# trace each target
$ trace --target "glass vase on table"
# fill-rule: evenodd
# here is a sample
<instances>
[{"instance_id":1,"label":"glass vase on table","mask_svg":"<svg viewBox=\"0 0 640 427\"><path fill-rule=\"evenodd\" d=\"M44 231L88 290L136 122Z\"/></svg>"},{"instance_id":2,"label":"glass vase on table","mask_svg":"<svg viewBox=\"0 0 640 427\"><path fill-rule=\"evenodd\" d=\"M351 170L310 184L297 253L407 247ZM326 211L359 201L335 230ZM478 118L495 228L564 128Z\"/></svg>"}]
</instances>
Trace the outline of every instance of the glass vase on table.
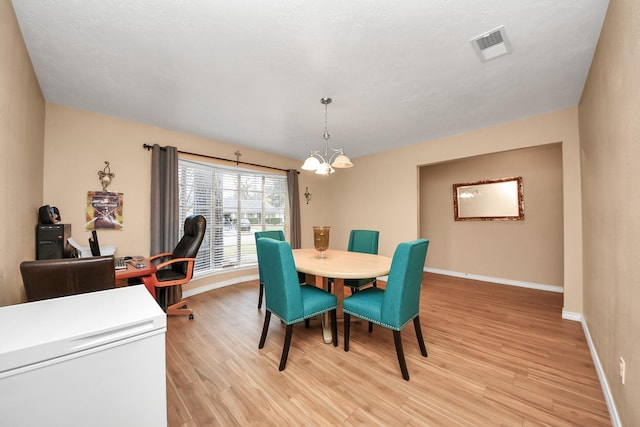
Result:
<instances>
[{"instance_id":1,"label":"glass vase on table","mask_svg":"<svg viewBox=\"0 0 640 427\"><path fill-rule=\"evenodd\" d=\"M313 226L314 238L314 246L316 250L320 252L320 258L324 258L324 251L328 250L329 242L330 226Z\"/></svg>"}]
</instances>

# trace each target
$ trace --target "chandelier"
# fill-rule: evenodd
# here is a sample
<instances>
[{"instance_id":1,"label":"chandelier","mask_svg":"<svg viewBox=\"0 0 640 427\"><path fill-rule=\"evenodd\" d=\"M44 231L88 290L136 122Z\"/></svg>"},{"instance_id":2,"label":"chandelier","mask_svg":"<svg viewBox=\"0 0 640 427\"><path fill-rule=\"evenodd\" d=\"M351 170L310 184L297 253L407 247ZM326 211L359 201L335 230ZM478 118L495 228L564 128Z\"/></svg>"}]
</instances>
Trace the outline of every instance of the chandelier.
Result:
<instances>
[{"instance_id":1,"label":"chandelier","mask_svg":"<svg viewBox=\"0 0 640 427\"><path fill-rule=\"evenodd\" d=\"M315 151L311 151L310 155L305 161L301 168L304 170L311 170L320 175L328 175L335 172L335 168L348 168L354 166L347 155L345 155L342 148L336 149L329 142L330 136L327 129L327 106L332 102L332 98L324 97L320 101L325 107L325 125L323 137L324 142L322 149Z\"/></svg>"}]
</instances>

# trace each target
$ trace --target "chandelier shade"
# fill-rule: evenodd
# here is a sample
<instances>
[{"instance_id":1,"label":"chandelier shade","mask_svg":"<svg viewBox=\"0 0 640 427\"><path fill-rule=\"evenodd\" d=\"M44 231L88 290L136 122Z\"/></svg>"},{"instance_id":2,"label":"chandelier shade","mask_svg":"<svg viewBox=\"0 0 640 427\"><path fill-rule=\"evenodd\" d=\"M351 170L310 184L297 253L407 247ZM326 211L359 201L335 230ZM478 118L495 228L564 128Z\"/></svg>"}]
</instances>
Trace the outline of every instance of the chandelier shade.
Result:
<instances>
[{"instance_id":1,"label":"chandelier shade","mask_svg":"<svg viewBox=\"0 0 640 427\"><path fill-rule=\"evenodd\" d=\"M325 105L325 127L323 137L323 145L320 150L312 151L301 167L304 170L315 171L316 174L323 175L328 175L335 172L335 168L351 168L353 164L347 155L345 155L342 148L335 149L329 142L329 135L327 125L327 107L333 99L325 97L319 101Z\"/></svg>"},{"instance_id":2,"label":"chandelier shade","mask_svg":"<svg viewBox=\"0 0 640 427\"><path fill-rule=\"evenodd\" d=\"M317 157L312 156L311 154L305 161L301 168L304 170L311 170L315 171L320 166L320 162Z\"/></svg>"}]
</instances>

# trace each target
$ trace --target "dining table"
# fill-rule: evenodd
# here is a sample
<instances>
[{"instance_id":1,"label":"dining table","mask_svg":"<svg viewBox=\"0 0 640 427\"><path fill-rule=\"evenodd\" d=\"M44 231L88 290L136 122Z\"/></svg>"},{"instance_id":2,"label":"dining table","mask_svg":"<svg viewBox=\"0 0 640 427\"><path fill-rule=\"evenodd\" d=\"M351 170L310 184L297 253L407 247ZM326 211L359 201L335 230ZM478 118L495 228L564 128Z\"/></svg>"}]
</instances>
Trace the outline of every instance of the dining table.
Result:
<instances>
[{"instance_id":1,"label":"dining table","mask_svg":"<svg viewBox=\"0 0 640 427\"><path fill-rule=\"evenodd\" d=\"M321 253L315 249L304 248L292 250L297 271L307 274L307 283L312 283L316 286L327 290L329 277L333 280L333 291L337 299L337 319L343 319L342 305L344 298L344 279L351 279L374 278L385 276L389 273L391 265L391 258L381 255L347 251L343 250L329 249ZM323 333L325 344L332 341L331 332L328 322L328 314L323 318Z\"/></svg>"}]
</instances>

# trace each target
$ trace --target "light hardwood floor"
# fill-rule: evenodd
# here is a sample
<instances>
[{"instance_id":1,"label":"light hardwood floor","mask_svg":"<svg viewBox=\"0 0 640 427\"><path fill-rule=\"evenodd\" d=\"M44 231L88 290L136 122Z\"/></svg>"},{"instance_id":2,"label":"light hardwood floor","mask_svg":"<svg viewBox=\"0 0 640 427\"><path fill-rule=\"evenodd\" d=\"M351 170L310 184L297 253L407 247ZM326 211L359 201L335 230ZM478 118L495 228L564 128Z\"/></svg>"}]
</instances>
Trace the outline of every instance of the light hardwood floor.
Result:
<instances>
[{"instance_id":1,"label":"light hardwood floor","mask_svg":"<svg viewBox=\"0 0 640 427\"><path fill-rule=\"evenodd\" d=\"M167 385L169 426L315 426L340 425L363 426L604 426L611 425L603 395L580 323L561 319L562 294L487 283L425 273L421 301L421 322L429 357L421 357L412 323L401 334L411 381L405 381L401 378L391 331L377 327L369 335L366 322L352 323L349 353L343 351L342 324L339 325L339 344L337 348L323 343L319 322L312 321L309 330L302 324L295 326L286 371L278 372L285 327L273 316L264 349L257 349L265 310L257 310L258 282L254 281L211 291L191 297L187 302L195 311L195 320L178 317L168 318L167 347Z\"/></svg>"}]
</instances>

